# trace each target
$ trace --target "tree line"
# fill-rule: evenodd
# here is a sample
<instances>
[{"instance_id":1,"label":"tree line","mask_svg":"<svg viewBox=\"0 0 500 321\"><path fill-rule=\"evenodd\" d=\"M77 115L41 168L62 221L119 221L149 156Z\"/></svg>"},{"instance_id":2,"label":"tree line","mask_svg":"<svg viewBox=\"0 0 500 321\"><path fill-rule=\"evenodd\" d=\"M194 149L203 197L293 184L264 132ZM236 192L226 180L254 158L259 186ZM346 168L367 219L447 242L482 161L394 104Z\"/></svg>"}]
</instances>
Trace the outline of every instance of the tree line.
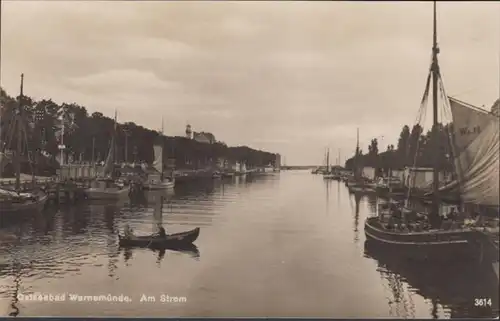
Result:
<instances>
[{"instance_id":1,"label":"tree line","mask_svg":"<svg viewBox=\"0 0 500 321\"><path fill-rule=\"evenodd\" d=\"M66 157L74 162L97 162L105 160L114 134L115 138L115 161L142 162L152 163L153 159L153 144L163 144L164 161L169 160L177 168L197 168L213 164L220 158L233 162L246 162L247 166L255 166L274 165L276 154L250 148L246 146L229 147L223 142L216 142L212 144L203 143L184 137L177 137L163 136L159 132L144 127L133 122L117 123L115 128L114 119L105 116L99 112L89 113L85 107L74 103L63 103L59 105L50 99L37 101L27 96L22 96L21 101L22 105L21 114L24 126L23 145L21 154L23 171L25 172L35 163L36 171L40 173L54 172L58 167L57 158L60 152L58 147L62 140L65 146ZM3 152L16 149L17 131L12 130L15 114L19 109L19 97L11 97L0 87L0 103L1 107L0 122L0 140ZM64 122L64 131L61 129Z\"/></svg>"},{"instance_id":2,"label":"tree line","mask_svg":"<svg viewBox=\"0 0 500 321\"><path fill-rule=\"evenodd\" d=\"M373 138L368 146L368 151L365 155L361 148L356 151L352 157L347 160L345 166L351 170L357 167L369 166L376 168L380 172L388 173L389 169L402 169L407 166L410 167L434 167L435 165L442 170L451 171L453 168L452 159L452 155L449 132L452 133L452 123L444 125L438 123L436 139L432 134L431 130L424 132L423 127L418 124L414 125L411 129L407 124L403 126L396 146L391 144L385 147L385 151L380 152L378 140ZM357 152L359 157L355 157Z\"/></svg>"}]
</instances>

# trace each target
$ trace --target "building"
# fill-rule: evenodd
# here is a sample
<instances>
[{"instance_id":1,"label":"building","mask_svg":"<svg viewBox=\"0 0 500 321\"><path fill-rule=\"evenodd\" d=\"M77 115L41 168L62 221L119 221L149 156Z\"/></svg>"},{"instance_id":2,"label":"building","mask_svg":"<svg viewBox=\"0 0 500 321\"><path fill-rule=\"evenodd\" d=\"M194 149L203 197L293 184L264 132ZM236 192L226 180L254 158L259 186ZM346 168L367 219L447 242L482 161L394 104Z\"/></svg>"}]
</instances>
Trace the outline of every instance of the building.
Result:
<instances>
[{"instance_id":1,"label":"building","mask_svg":"<svg viewBox=\"0 0 500 321\"><path fill-rule=\"evenodd\" d=\"M204 132L193 132L193 139L201 143L214 144L216 141L214 135L210 133Z\"/></svg>"},{"instance_id":2,"label":"building","mask_svg":"<svg viewBox=\"0 0 500 321\"><path fill-rule=\"evenodd\" d=\"M206 132L197 132L193 131L191 126L189 123L186 127L185 134L186 134L186 138L195 140L196 141L201 143L214 144L216 141L215 137L212 133Z\"/></svg>"},{"instance_id":3,"label":"building","mask_svg":"<svg viewBox=\"0 0 500 321\"><path fill-rule=\"evenodd\" d=\"M275 165L274 163L275 168L279 169L281 166L281 156L278 152L275 156Z\"/></svg>"},{"instance_id":4,"label":"building","mask_svg":"<svg viewBox=\"0 0 500 321\"><path fill-rule=\"evenodd\" d=\"M495 115L500 117L500 98L496 100L496 101L491 108L491 113Z\"/></svg>"},{"instance_id":5,"label":"building","mask_svg":"<svg viewBox=\"0 0 500 321\"><path fill-rule=\"evenodd\" d=\"M406 187L408 187L426 190L431 190L433 181L433 168L411 167L406 167L402 175L402 179ZM444 186L452 180L450 173L439 172L439 186Z\"/></svg>"}]
</instances>

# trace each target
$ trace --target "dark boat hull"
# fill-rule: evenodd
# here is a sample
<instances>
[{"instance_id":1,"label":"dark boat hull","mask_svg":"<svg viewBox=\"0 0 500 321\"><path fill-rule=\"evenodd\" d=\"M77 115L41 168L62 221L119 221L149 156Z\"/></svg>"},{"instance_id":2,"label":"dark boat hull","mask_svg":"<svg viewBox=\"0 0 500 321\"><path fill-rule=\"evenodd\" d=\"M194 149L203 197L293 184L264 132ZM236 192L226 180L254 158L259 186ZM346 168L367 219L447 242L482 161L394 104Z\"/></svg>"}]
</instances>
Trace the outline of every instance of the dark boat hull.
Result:
<instances>
[{"instance_id":1,"label":"dark boat hull","mask_svg":"<svg viewBox=\"0 0 500 321\"><path fill-rule=\"evenodd\" d=\"M43 210L48 199L47 195L43 193L35 200L31 200L20 203L10 202L5 201L0 203L0 212L1 212L0 216L26 215L30 215L34 213L39 212Z\"/></svg>"},{"instance_id":2,"label":"dark boat hull","mask_svg":"<svg viewBox=\"0 0 500 321\"><path fill-rule=\"evenodd\" d=\"M175 247L180 248L191 245L198 238L200 231L199 227L189 231L169 235L165 238L146 236L138 236L131 238L125 238L119 235L119 242L120 246L125 247L139 247L160 248L164 248Z\"/></svg>"},{"instance_id":3,"label":"dark boat hull","mask_svg":"<svg viewBox=\"0 0 500 321\"><path fill-rule=\"evenodd\" d=\"M452 230L448 231L442 230L409 233L388 231L379 225L377 216L366 219L365 226L365 233L367 241L382 244L395 255L406 259L419 260L459 261L464 260L484 260L484 255L483 242L481 242L478 232L471 230Z\"/></svg>"}]
</instances>

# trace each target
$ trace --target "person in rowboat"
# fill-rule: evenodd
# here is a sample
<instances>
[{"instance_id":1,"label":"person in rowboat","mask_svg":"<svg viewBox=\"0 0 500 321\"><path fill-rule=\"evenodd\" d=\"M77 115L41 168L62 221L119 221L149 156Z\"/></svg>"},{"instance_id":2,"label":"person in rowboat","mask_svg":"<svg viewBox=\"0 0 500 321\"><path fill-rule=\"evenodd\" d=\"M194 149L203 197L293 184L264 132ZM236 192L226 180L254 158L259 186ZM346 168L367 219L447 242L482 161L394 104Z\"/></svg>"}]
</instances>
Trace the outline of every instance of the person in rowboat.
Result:
<instances>
[{"instance_id":1,"label":"person in rowboat","mask_svg":"<svg viewBox=\"0 0 500 321\"><path fill-rule=\"evenodd\" d=\"M158 225L158 231L157 236L161 238L166 238L167 236L165 228L163 227L159 224Z\"/></svg>"}]
</instances>

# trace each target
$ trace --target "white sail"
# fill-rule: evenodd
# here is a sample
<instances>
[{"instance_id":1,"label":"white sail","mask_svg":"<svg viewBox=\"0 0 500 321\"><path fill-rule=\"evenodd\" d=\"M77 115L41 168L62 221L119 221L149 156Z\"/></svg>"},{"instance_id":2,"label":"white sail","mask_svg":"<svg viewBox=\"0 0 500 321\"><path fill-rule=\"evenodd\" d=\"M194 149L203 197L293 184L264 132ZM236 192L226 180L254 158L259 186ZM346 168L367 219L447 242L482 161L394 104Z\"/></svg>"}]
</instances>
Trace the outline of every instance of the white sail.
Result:
<instances>
[{"instance_id":1,"label":"white sail","mask_svg":"<svg viewBox=\"0 0 500 321\"><path fill-rule=\"evenodd\" d=\"M455 181L442 188L442 191L447 191L458 190L464 202L485 205L498 206L499 198L498 191L499 193L499 156L498 152L499 148L499 118L491 114L475 109L455 100L450 99L450 103L453 119L455 153L460 156L454 159L455 167L458 171L460 183Z\"/></svg>"},{"instance_id":2,"label":"white sail","mask_svg":"<svg viewBox=\"0 0 500 321\"><path fill-rule=\"evenodd\" d=\"M485 111L473 108L459 101L450 98L449 100L453 121L453 126L454 142L456 155L460 155L479 135L491 122L497 120L497 117Z\"/></svg>"},{"instance_id":3,"label":"white sail","mask_svg":"<svg viewBox=\"0 0 500 321\"><path fill-rule=\"evenodd\" d=\"M496 121L492 121L469 146L459 158L471 158L472 154L472 160L469 167L463 170L463 176L460 188L461 197L464 202L492 206L498 206L499 204L499 145L499 122L497 117ZM475 155L470 152L475 150Z\"/></svg>"},{"instance_id":4,"label":"white sail","mask_svg":"<svg viewBox=\"0 0 500 321\"><path fill-rule=\"evenodd\" d=\"M153 148L154 150L154 157L153 166L158 172L162 173L163 171L163 150L162 145L158 144L155 144Z\"/></svg>"}]
</instances>

